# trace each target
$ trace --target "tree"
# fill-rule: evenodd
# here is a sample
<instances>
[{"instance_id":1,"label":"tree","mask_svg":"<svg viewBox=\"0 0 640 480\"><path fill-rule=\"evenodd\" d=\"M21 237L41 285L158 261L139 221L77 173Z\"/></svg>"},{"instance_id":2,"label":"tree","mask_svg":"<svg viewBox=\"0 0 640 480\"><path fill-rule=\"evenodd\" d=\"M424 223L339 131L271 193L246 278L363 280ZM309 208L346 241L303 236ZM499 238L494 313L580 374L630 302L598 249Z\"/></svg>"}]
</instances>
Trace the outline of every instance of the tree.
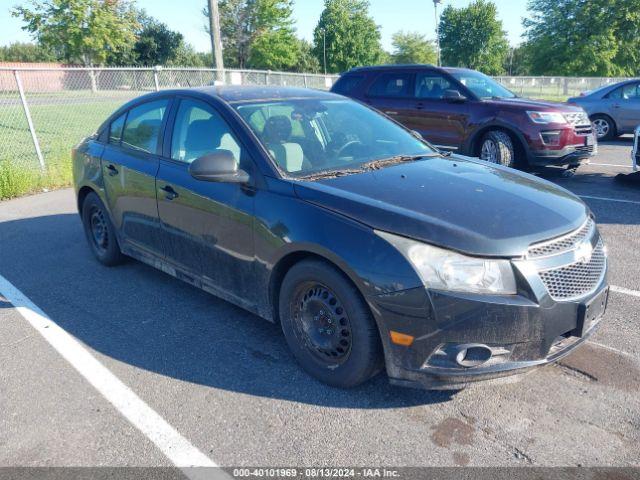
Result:
<instances>
[{"instance_id":1,"label":"tree","mask_svg":"<svg viewBox=\"0 0 640 480\"><path fill-rule=\"evenodd\" d=\"M9 45L0 47L0 61L7 62L27 62L31 63L38 62L56 62L57 58L54 52L37 44L31 43L23 43L17 42Z\"/></svg>"},{"instance_id":2,"label":"tree","mask_svg":"<svg viewBox=\"0 0 640 480\"><path fill-rule=\"evenodd\" d=\"M308 73L318 73L321 71L321 67L320 63L313 53L313 45L305 40L298 40L298 56L294 71Z\"/></svg>"},{"instance_id":3,"label":"tree","mask_svg":"<svg viewBox=\"0 0 640 480\"><path fill-rule=\"evenodd\" d=\"M392 37L392 43L394 50L391 56L394 63L399 64L434 64L437 60L437 54L433 42L427 40L425 36L417 32L400 32L395 33Z\"/></svg>"},{"instance_id":4,"label":"tree","mask_svg":"<svg viewBox=\"0 0 640 480\"><path fill-rule=\"evenodd\" d=\"M509 45L501 22L497 16L497 7L493 2L486 0L474 0L467 8L455 8L450 5L444 9L441 19L439 34L443 64L451 66L465 67L480 70L485 73L495 75L503 73L503 66L508 53Z\"/></svg>"},{"instance_id":5,"label":"tree","mask_svg":"<svg viewBox=\"0 0 640 480\"><path fill-rule=\"evenodd\" d=\"M70 63L81 63L85 65L104 65L109 56L125 49L135 41L136 13L131 3L127 0L30 0L30 6L18 6L12 9L12 16L21 18L27 24L22 28L31 33L42 47L53 49L64 60Z\"/></svg>"},{"instance_id":6,"label":"tree","mask_svg":"<svg viewBox=\"0 0 640 480\"><path fill-rule=\"evenodd\" d=\"M379 63L382 57L382 49L380 43L381 36L379 28L369 14L369 3L365 0L325 0L325 6L314 32L314 54L322 66L324 60L326 39L326 50L327 70L331 72L341 72L357 66Z\"/></svg>"},{"instance_id":7,"label":"tree","mask_svg":"<svg viewBox=\"0 0 640 480\"><path fill-rule=\"evenodd\" d=\"M505 59L504 70L508 75L517 76L526 76L531 75L531 70L529 50L524 46L520 46L516 47L510 48L508 55Z\"/></svg>"},{"instance_id":8,"label":"tree","mask_svg":"<svg viewBox=\"0 0 640 480\"><path fill-rule=\"evenodd\" d=\"M532 74L559 75L624 76L634 76L640 73L640 11L637 0L530 0L528 7L531 13L530 18L524 20L526 42L524 46L530 58Z\"/></svg>"},{"instance_id":9,"label":"tree","mask_svg":"<svg viewBox=\"0 0 640 480\"><path fill-rule=\"evenodd\" d=\"M296 62L295 56L298 49L298 41L295 35L294 22L292 17L293 9L293 0L221 0L219 4L221 32L224 60L225 65L232 68L271 68L266 65L280 66L278 68L291 68ZM208 7L204 7L203 14L208 18ZM272 48L268 47L273 42ZM251 51L256 48L255 52Z\"/></svg>"},{"instance_id":10,"label":"tree","mask_svg":"<svg viewBox=\"0 0 640 480\"><path fill-rule=\"evenodd\" d=\"M142 66L159 65L164 65L175 60L180 49L184 47L184 40L183 35L168 28L166 24L159 22L154 19L149 19L143 26L134 45L133 50L137 64Z\"/></svg>"}]
</instances>

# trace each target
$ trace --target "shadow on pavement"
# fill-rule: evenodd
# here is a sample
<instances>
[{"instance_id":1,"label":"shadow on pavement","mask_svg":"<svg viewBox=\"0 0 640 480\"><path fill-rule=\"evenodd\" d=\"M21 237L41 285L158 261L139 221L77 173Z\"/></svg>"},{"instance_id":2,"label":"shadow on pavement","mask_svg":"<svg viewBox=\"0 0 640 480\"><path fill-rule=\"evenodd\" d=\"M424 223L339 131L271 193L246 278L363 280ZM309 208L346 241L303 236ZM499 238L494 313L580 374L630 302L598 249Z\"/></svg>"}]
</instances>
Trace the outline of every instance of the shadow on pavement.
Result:
<instances>
[{"instance_id":1,"label":"shadow on pavement","mask_svg":"<svg viewBox=\"0 0 640 480\"><path fill-rule=\"evenodd\" d=\"M92 349L118 362L184 381L246 394L330 407L376 409L396 408L449 401L456 392L431 392L392 387L384 374L355 389L345 391L328 387L307 376L297 365L289 352L279 327L158 271L132 260L120 267L106 269L95 261L86 245L78 215L66 214L0 222L0 242L3 252L0 262L0 272L63 328Z\"/></svg>"}]
</instances>

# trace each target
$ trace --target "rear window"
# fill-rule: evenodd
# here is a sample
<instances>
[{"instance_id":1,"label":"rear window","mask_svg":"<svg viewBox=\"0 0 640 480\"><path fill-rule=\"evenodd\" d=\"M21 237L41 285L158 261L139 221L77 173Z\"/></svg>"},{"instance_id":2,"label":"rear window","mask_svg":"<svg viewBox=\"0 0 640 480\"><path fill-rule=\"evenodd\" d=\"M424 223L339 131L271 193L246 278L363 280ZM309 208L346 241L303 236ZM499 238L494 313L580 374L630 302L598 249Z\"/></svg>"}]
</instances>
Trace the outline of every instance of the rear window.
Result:
<instances>
[{"instance_id":1,"label":"rear window","mask_svg":"<svg viewBox=\"0 0 640 480\"><path fill-rule=\"evenodd\" d=\"M380 76L373 84L369 91L369 96L382 97L409 97L412 95L411 88L411 81L412 75L409 73L387 73Z\"/></svg>"},{"instance_id":2,"label":"rear window","mask_svg":"<svg viewBox=\"0 0 640 480\"><path fill-rule=\"evenodd\" d=\"M364 75L345 75L340 78L331 90L336 94L346 95L350 93L361 83L364 78Z\"/></svg>"}]
</instances>

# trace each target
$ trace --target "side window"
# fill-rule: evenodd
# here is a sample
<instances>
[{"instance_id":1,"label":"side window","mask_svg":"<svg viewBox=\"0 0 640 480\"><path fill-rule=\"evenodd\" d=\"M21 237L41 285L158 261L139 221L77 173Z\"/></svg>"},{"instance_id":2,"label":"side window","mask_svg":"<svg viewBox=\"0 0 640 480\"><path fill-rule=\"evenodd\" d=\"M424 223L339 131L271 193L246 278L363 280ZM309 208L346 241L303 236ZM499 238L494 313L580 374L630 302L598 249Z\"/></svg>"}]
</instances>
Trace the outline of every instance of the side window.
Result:
<instances>
[{"instance_id":1,"label":"side window","mask_svg":"<svg viewBox=\"0 0 640 480\"><path fill-rule=\"evenodd\" d=\"M191 100L182 100L177 113L172 139L171 158L178 161L189 163L200 157L218 150L229 150L239 164L241 156L241 149L229 126L213 108L202 102Z\"/></svg>"},{"instance_id":2,"label":"side window","mask_svg":"<svg viewBox=\"0 0 640 480\"><path fill-rule=\"evenodd\" d=\"M415 90L415 96L420 99L443 99L445 91L451 89L457 89L448 80L439 74L430 72L417 75Z\"/></svg>"},{"instance_id":3,"label":"side window","mask_svg":"<svg viewBox=\"0 0 640 480\"><path fill-rule=\"evenodd\" d=\"M628 84L616 89L609 94L607 98L614 99L618 99L625 100L636 99L640 98L640 92L639 90L640 84L634 83L632 84Z\"/></svg>"},{"instance_id":4,"label":"side window","mask_svg":"<svg viewBox=\"0 0 640 480\"><path fill-rule=\"evenodd\" d=\"M388 74L383 74L374 82L369 91L369 96L380 97L410 97L412 92L410 90L412 74L408 73L386 73Z\"/></svg>"},{"instance_id":5,"label":"side window","mask_svg":"<svg viewBox=\"0 0 640 480\"><path fill-rule=\"evenodd\" d=\"M122 136L122 145L131 148L149 153L157 153L157 148L161 125L168 106L169 100L164 99L143 104L129 111Z\"/></svg>"},{"instance_id":6,"label":"side window","mask_svg":"<svg viewBox=\"0 0 640 480\"><path fill-rule=\"evenodd\" d=\"M126 112L116 119L110 124L109 131L109 143L114 144L120 144L122 138L122 134L125 121L127 114Z\"/></svg>"},{"instance_id":7,"label":"side window","mask_svg":"<svg viewBox=\"0 0 640 480\"><path fill-rule=\"evenodd\" d=\"M332 90L335 93L343 95L346 95L353 91L360 83L364 79L364 75L343 75L337 82L334 86Z\"/></svg>"}]
</instances>

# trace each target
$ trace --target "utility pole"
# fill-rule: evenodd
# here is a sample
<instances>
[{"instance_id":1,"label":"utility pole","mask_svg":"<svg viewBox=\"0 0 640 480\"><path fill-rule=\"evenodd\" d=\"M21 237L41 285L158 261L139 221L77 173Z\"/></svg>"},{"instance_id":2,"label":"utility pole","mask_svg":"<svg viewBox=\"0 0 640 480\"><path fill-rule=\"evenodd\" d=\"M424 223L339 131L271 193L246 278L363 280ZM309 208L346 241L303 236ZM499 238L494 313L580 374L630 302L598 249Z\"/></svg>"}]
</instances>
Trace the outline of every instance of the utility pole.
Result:
<instances>
[{"instance_id":1,"label":"utility pole","mask_svg":"<svg viewBox=\"0 0 640 480\"><path fill-rule=\"evenodd\" d=\"M208 0L209 10L209 22L211 41L215 67L217 71L217 79L224 82L224 66L220 28L220 24L218 2L217 0Z\"/></svg>"},{"instance_id":2,"label":"utility pole","mask_svg":"<svg viewBox=\"0 0 640 480\"><path fill-rule=\"evenodd\" d=\"M323 53L324 67L324 71L325 77L327 74L327 66L326 47L326 29L322 28L321 30L323 35Z\"/></svg>"},{"instance_id":3,"label":"utility pole","mask_svg":"<svg viewBox=\"0 0 640 480\"><path fill-rule=\"evenodd\" d=\"M437 62L437 66L440 67L441 65L441 52L439 34L439 25L438 6L443 0L433 0L435 12L436 37L436 44Z\"/></svg>"}]
</instances>

